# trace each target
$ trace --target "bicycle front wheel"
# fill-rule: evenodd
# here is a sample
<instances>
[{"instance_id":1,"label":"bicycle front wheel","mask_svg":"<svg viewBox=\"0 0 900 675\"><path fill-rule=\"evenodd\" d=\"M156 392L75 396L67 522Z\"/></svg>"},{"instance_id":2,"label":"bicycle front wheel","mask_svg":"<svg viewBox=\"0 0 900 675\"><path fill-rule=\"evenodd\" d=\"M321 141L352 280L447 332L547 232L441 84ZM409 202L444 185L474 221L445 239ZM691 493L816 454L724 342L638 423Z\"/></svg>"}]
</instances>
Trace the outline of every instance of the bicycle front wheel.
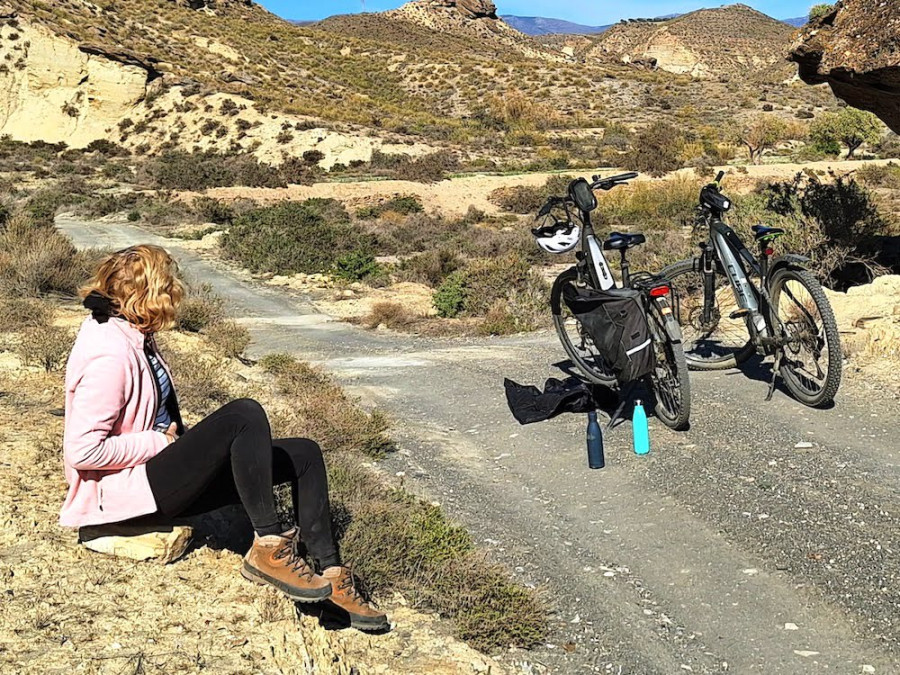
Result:
<instances>
[{"instance_id":1,"label":"bicycle front wheel","mask_svg":"<svg viewBox=\"0 0 900 675\"><path fill-rule=\"evenodd\" d=\"M703 313L706 293L703 274L696 259L689 259L674 264L664 269L660 274L671 283L676 301L674 311L682 330L684 356L688 367L698 370L722 370L736 367L748 359L755 351L743 318L730 318L739 308L729 281L723 274L715 275L712 303L713 309L711 316L704 322Z\"/></svg>"},{"instance_id":2,"label":"bicycle front wheel","mask_svg":"<svg viewBox=\"0 0 900 675\"><path fill-rule=\"evenodd\" d=\"M578 287L579 283L577 270L572 268L562 273L554 282L551 293L551 306L555 329L565 351L573 363L590 382L610 387L616 386L617 382L614 374L598 351L592 339L578 319L570 311L563 298L563 291L568 286Z\"/></svg>"},{"instance_id":3,"label":"bicycle front wheel","mask_svg":"<svg viewBox=\"0 0 900 675\"><path fill-rule=\"evenodd\" d=\"M831 306L815 276L807 270L796 268L782 268L775 272L770 281L771 308L773 328L777 335L788 341L783 350L780 371L786 386L799 401L811 407L827 406L832 402L839 388L842 374L842 353L838 328Z\"/></svg>"}]
</instances>

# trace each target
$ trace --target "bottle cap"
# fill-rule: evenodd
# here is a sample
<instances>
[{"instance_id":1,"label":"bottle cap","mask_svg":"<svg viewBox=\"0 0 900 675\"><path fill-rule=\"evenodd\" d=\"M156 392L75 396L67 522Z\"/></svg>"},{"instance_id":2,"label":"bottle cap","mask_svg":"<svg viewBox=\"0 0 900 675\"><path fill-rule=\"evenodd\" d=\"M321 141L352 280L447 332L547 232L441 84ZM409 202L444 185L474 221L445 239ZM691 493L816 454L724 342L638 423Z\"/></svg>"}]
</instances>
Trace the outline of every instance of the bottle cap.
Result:
<instances>
[{"instance_id":1,"label":"bottle cap","mask_svg":"<svg viewBox=\"0 0 900 675\"><path fill-rule=\"evenodd\" d=\"M635 405L638 406L642 405L642 401L639 399L638 398L635 402Z\"/></svg>"}]
</instances>

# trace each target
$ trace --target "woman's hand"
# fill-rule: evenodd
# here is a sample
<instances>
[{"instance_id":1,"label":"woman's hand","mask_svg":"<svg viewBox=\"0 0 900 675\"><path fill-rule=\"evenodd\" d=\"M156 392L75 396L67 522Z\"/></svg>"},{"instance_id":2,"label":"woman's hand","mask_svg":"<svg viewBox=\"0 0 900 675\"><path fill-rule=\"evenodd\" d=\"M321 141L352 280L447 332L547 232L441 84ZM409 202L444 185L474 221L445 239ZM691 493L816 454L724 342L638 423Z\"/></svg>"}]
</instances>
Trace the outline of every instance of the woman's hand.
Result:
<instances>
[{"instance_id":1,"label":"woman's hand","mask_svg":"<svg viewBox=\"0 0 900 675\"><path fill-rule=\"evenodd\" d=\"M173 422L164 433L169 440L169 444L173 443L178 439L177 432L177 425Z\"/></svg>"}]
</instances>

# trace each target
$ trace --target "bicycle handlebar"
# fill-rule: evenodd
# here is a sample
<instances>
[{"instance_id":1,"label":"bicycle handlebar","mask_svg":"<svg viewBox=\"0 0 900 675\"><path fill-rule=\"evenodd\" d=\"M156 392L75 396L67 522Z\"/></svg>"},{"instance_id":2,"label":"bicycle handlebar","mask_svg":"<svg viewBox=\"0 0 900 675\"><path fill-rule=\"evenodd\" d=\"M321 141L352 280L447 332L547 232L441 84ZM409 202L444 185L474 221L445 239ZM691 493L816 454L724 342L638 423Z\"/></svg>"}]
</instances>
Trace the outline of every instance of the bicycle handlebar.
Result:
<instances>
[{"instance_id":1,"label":"bicycle handlebar","mask_svg":"<svg viewBox=\"0 0 900 675\"><path fill-rule=\"evenodd\" d=\"M727 173L723 170L721 171L720 171L715 180L714 183L718 185L721 184L722 181L726 174Z\"/></svg>"},{"instance_id":2,"label":"bicycle handlebar","mask_svg":"<svg viewBox=\"0 0 900 675\"><path fill-rule=\"evenodd\" d=\"M617 184L632 180L638 177L638 172L629 172L623 174L602 178L599 176L593 176L591 187L593 189L609 189Z\"/></svg>"}]
</instances>

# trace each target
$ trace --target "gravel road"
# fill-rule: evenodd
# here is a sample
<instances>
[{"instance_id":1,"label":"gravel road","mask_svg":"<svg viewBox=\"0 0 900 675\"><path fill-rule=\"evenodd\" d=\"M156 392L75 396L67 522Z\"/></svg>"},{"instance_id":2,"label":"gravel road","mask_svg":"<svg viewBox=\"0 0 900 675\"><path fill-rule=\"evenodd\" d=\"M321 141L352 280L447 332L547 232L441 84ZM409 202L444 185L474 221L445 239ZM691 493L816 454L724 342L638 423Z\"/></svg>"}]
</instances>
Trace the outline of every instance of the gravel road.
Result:
<instances>
[{"instance_id":1,"label":"gravel road","mask_svg":"<svg viewBox=\"0 0 900 675\"><path fill-rule=\"evenodd\" d=\"M766 364L752 364L743 372L695 373L692 430L677 435L651 419L652 454L639 458L630 451L630 425L619 426L606 438L607 469L589 472L584 449L585 419L569 416L521 428L507 410L502 384L504 377L539 386L548 376L559 376L562 351L551 331L502 339L428 339L355 328L323 317L306 301L260 285L220 263L128 224L112 222L83 223L64 216L57 223L80 246L125 246L145 241L169 247L192 278L209 281L254 335L253 353L288 351L328 369L355 394L393 415L400 450L382 463L388 472L403 472L406 486L439 502L526 583L542 586L555 607L552 634L545 649L502 656L527 672L640 674L711 673L900 673L900 465L898 405L846 387L831 410L809 410L780 391L766 404Z\"/></svg>"}]
</instances>

